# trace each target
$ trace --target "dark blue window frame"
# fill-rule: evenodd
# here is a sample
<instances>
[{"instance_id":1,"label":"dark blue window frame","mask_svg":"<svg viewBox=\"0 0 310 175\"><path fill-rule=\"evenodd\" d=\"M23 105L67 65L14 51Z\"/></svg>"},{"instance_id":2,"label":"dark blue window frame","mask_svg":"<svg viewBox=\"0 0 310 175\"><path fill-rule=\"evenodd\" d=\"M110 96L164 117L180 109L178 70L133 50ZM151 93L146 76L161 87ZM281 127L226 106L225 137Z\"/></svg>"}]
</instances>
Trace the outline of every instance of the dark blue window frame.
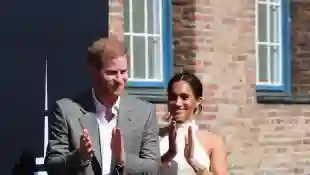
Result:
<instances>
[{"instance_id":1,"label":"dark blue window frame","mask_svg":"<svg viewBox=\"0 0 310 175\"><path fill-rule=\"evenodd\" d=\"M161 81L129 81L127 87L130 88L166 88L168 82L171 77L173 70L173 66L172 35L172 0L162 0L162 39L163 45L162 43L163 55L163 80Z\"/></svg>"},{"instance_id":2,"label":"dark blue window frame","mask_svg":"<svg viewBox=\"0 0 310 175\"><path fill-rule=\"evenodd\" d=\"M291 32L291 1L289 0L280 0L281 4L280 6L282 27L281 25L282 34L280 44L282 55L282 64L280 65L282 68L282 80L283 80L281 85L256 85L256 88L257 92L261 92L264 96L268 96L269 93L271 97L272 96L279 93L283 95L284 96L291 96L292 92L291 93L292 81L291 71L292 69L292 65L291 61L292 59Z\"/></svg>"}]
</instances>

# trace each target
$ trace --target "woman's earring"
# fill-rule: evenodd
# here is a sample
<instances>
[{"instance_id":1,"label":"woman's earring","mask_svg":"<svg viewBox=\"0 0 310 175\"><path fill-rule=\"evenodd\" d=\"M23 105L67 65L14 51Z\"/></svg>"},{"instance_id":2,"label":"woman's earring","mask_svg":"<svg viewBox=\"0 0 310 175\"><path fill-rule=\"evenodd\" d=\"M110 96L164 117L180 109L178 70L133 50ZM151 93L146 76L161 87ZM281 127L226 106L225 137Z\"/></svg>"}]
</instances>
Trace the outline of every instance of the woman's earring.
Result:
<instances>
[{"instance_id":1,"label":"woman's earring","mask_svg":"<svg viewBox=\"0 0 310 175\"><path fill-rule=\"evenodd\" d=\"M202 112L203 109L202 104L200 104L198 105L199 111L199 113Z\"/></svg>"}]
</instances>

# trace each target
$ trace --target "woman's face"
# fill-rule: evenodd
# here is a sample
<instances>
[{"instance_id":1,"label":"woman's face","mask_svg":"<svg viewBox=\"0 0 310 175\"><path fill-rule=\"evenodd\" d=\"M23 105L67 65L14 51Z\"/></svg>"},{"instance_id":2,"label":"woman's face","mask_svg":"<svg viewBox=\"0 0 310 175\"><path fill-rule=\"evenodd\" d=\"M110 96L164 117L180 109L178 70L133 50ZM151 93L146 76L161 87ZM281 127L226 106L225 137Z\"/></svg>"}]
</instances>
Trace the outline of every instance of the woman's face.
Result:
<instances>
[{"instance_id":1,"label":"woman's face","mask_svg":"<svg viewBox=\"0 0 310 175\"><path fill-rule=\"evenodd\" d=\"M195 108L198 107L199 101L196 99L191 87L187 82L181 80L176 82L172 85L172 90L168 95L168 110L170 113L173 119L178 123L183 123L187 121L192 118Z\"/></svg>"}]
</instances>

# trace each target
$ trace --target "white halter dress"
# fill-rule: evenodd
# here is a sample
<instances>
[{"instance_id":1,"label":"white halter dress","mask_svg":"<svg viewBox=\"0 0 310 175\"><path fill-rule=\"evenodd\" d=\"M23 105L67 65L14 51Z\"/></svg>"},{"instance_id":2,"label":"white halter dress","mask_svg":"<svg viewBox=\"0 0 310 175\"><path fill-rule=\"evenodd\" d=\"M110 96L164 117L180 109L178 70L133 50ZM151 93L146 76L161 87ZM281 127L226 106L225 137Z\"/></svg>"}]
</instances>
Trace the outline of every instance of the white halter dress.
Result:
<instances>
[{"instance_id":1,"label":"white halter dress","mask_svg":"<svg viewBox=\"0 0 310 175\"><path fill-rule=\"evenodd\" d=\"M192 126L194 135L194 156L197 161L202 165L203 165L208 169L210 169L210 160L209 156L203 147L198 140L195 134L195 132L198 128L198 127L195 123L195 121L191 121L189 122L184 124L180 127L177 130L177 136L176 140L177 144L177 154L172 161L170 166L165 166L161 168L161 175L195 175L195 173L192 168L186 161L184 157L185 137L187 134L189 125L190 126ZM160 149L161 155L165 154L167 151L169 147L169 140L168 136L165 136L160 138Z\"/></svg>"}]
</instances>

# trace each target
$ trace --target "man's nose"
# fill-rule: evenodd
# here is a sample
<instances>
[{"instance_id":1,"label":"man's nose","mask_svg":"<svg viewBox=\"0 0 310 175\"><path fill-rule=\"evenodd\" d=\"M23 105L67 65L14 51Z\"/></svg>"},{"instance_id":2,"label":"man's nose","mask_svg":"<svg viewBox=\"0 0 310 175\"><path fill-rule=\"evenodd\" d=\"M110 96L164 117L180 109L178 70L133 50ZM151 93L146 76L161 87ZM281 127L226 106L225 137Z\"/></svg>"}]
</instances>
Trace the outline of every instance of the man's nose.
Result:
<instances>
[{"instance_id":1,"label":"man's nose","mask_svg":"<svg viewBox=\"0 0 310 175\"><path fill-rule=\"evenodd\" d=\"M118 73L117 74L115 78L116 81L121 84L124 83L123 77L121 73L120 72Z\"/></svg>"}]
</instances>

